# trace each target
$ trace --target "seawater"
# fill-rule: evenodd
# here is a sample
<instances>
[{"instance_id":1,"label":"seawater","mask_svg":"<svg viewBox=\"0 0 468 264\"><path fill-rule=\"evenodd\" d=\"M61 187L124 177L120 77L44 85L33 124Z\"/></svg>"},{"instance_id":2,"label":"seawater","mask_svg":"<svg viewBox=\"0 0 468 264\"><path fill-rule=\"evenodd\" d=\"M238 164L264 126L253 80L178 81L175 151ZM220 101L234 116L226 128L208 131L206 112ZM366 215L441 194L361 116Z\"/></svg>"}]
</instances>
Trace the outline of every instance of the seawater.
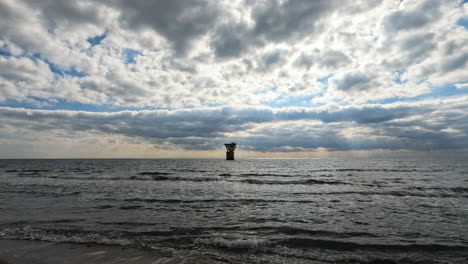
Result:
<instances>
[{"instance_id":1,"label":"seawater","mask_svg":"<svg viewBox=\"0 0 468 264\"><path fill-rule=\"evenodd\" d=\"M358 263L468 263L468 164L465 160L377 159L250 159L231 161L216 159L157 159L101 160L86 159L82 160L0 160L0 238L82 243L98 243L150 249L163 248L174 250L191 249L199 251L235 254L256 254L288 256L316 261Z\"/></svg>"}]
</instances>

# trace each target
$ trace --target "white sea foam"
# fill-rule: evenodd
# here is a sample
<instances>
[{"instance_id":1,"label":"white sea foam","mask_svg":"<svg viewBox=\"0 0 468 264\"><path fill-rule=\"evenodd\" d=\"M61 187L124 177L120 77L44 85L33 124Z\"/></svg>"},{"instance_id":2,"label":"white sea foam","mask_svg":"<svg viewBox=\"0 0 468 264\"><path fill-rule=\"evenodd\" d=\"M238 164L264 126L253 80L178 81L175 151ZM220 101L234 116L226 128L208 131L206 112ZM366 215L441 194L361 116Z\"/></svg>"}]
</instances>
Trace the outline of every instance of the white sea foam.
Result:
<instances>
[{"instance_id":1,"label":"white sea foam","mask_svg":"<svg viewBox=\"0 0 468 264\"><path fill-rule=\"evenodd\" d=\"M127 246L133 243L128 239L116 236L117 237L109 237L104 234L92 233L75 233L63 231L60 233L56 233L40 229L32 228L28 226L21 228L8 228L0 229L0 239L12 239L35 240L54 242L84 243L93 243L110 245L114 245Z\"/></svg>"},{"instance_id":2,"label":"white sea foam","mask_svg":"<svg viewBox=\"0 0 468 264\"><path fill-rule=\"evenodd\" d=\"M271 244L267 239L251 238L244 238L230 239L219 237L217 238L200 238L195 240L195 244L208 245L225 248L234 249L239 249L258 250L267 247Z\"/></svg>"}]
</instances>

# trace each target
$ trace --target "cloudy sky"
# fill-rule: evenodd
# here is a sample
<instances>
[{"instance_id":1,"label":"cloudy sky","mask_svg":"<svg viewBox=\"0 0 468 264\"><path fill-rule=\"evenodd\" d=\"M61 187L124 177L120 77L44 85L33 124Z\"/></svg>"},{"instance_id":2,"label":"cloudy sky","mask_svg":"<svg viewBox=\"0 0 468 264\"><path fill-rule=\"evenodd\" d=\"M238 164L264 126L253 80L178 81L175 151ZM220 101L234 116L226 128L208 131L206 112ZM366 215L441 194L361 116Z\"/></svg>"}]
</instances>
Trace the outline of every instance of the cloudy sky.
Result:
<instances>
[{"instance_id":1,"label":"cloudy sky","mask_svg":"<svg viewBox=\"0 0 468 264\"><path fill-rule=\"evenodd\" d=\"M0 158L97 157L224 157L223 143L235 141L239 144L237 157L325 157L348 156L401 156L468 153L468 1L464 0L322 0L170 0L121 0L81 1L44 0L0 0Z\"/></svg>"}]
</instances>

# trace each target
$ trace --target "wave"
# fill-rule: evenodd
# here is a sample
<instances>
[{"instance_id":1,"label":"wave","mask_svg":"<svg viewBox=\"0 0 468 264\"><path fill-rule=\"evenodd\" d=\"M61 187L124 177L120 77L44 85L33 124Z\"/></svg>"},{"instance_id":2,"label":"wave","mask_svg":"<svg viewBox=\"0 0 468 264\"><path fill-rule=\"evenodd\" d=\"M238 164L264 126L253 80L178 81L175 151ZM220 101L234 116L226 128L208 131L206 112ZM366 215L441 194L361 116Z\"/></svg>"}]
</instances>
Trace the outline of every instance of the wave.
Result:
<instances>
[{"instance_id":1,"label":"wave","mask_svg":"<svg viewBox=\"0 0 468 264\"><path fill-rule=\"evenodd\" d=\"M429 244L392 244L388 243L376 244L369 244L325 239L296 238L282 240L282 245L293 248L317 248L352 251L359 250L391 251L401 251L408 252L421 251L425 252L442 251L463 251L468 250L468 246L436 244L435 243Z\"/></svg>"},{"instance_id":2,"label":"wave","mask_svg":"<svg viewBox=\"0 0 468 264\"><path fill-rule=\"evenodd\" d=\"M173 173L164 172L160 172L154 171L156 172L140 172L137 174L142 175L169 175Z\"/></svg>"},{"instance_id":3,"label":"wave","mask_svg":"<svg viewBox=\"0 0 468 264\"><path fill-rule=\"evenodd\" d=\"M290 193L294 195L321 196L355 195L366 196L383 196L406 197L450 198L468 198L468 188L460 187L453 188L434 188L429 192L425 189L415 188L417 192L411 191L340 191L318 192L308 192ZM128 198L122 200L128 202L164 203L211 203L215 202L220 203L310 203L315 201L312 199L272 199L250 198L226 199L195 199L191 200L181 199L166 199L144 198ZM84 195L82 192L71 190L55 190L49 191L40 189L36 190L32 189L10 189L3 186L1 193L15 193L26 194L39 197L44 197L46 196L57 197ZM279 183L275 181L261 181L253 180L244 180L249 184L337 184L326 181L310 180L306 182L302 181L280 181ZM161 178L152 180L159 181L191 181L195 182L214 181L222 180L223 179L205 178L192 178L174 179ZM106 198L101 200L123 201L120 199ZM130 180L126 178L117 178L120 180ZM96 180L106 180L101 178ZM338 183L342 185L347 183ZM42 186L47 188L47 185ZM100 209L107 209L105 208L97 208ZM55 188L53 185L51 188ZM82 178L77 178L81 180Z\"/></svg>"},{"instance_id":4,"label":"wave","mask_svg":"<svg viewBox=\"0 0 468 264\"><path fill-rule=\"evenodd\" d=\"M270 241L266 239L254 238L227 239L222 237L216 238L198 238L193 241L197 245L202 245L206 246L207 245L221 248L225 248L239 250L253 250L255 251L267 247L271 245Z\"/></svg>"},{"instance_id":5,"label":"wave","mask_svg":"<svg viewBox=\"0 0 468 264\"><path fill-rule=\"evenodd\" d=\"M239 174L239 176L265 176L282 177L306 177L308 176L293 174L281 174L263 173L245 173L243 174Z\"/></svg>"},{"instance_id":6,"label":"wave","mask_svg":"<svg viewBox=\"0 0 468 264\"><path fill-rule=\"evenodd\" d=\"M264 173L250 173L236 174L227 173L223 173L218 175L218 176L229 177L233 176L244 177L310 177L310 175L296 174L284 174ZM331 177L334 175L328 174L321 174L320 177Z\"/></svg>"},{"instance_id":7,"label":"wave","mask_svg":"<svg viewBox=\"0 0 468 264\"><path fill-rule=\"evenodd\" d=\"M177 169L177 171L184 172L198 172L203 173L210 172L206 170L190 169Z\"/></svg>"},{"instance_id":8,"label":"wave","mask_svg":"<svg viewBox=\"0 0 468 264\"><path fill-rule=\"evenodd\" d=\"M126 206L120 206L119 209L124 210L132 210L142 208L142 206L138 205L130 205Z\"/></svg>"},{"instance_id":9,"label":"wave","mask_svg":"<svg viewBox=\"0 0 468 264\"><path fill-rule=\"evenodd\" d=\"M346 192L341 192L327 193L330 194L351 194L366 195L373 196L371 195L386 196L408 197L430 197L439 198L460 197L468 197L468 195L464 195L453 193L442 192L428 193L421 193L402 191L388 191L376 192L356 191L344 191Z\"/></svg>"},{"instance_id":10,"label":"wave","mask_svg":"<svg viewBox=\"0 0 468 264\"><path fill-rule=\"evenodd\" d=\"M198 177L191 177L169 176L163 176L164 174L160 175L152 173L153 174L144 174L141 176L119 177L106 177L92 176L88 177L84 176L69 176L61 177L57 175L48 175L50 176L39 174L18 174L17 177L26 178L44 178L64 180L78 180L101 181L161 181L176 181L199 182L204 182L217 181L221 180L220 178Z\"/></svg>"},{"instance_id":11,"label":"wave","mask_svg":"<svg viewBox=\"0 0 468 264\"><path fill-rule=\"evenodd\" d=\"M272 200L264 199L254 199L256 198L248 199L250 198L242 199L194 199L190 200L178 199L165 199L143 198L129 198L122 201L129 202L134 202L157 203L310 203L314 201L308 200L290 200L270 199Z\"/></svg>"},{"instance_id":12,"label":"wave","mask_svg":"<svg viewBox=\"0 0 468 264\"><path fill-rule=\"evenodd\" d=\"M52 170L42 169L24 169L20 171L24 172L49 172Z\"/></svg>"},{"instance_id":13,"label":"wave","mask_svg":"<svg viewBox=\"0 0 468 264\"><path fill-rule=\"evenodd\" d=\"M35 228L28 226L24 227L9 227L0 229L0 239L7 239L15 240L19 239L26 240L37 240L55 242L84 243L94 243L110 245L128 246L134 243L132 241L122 236L118 236L110 232L109 234L103 233L98 233L90 231L85 231L77 229L56 230L56 229Z\"/></svg>"},{"instance_id":14,"label":"wave","mask_svg":"<svg viewBox=\"0 0 468 264\"><path fill-rule=\"evenodd\" d=\"M0 192L5 193L13 193L26 194L31 195L37 197L41 197L50 196L55 197L74 196L79 195L82 193L78 191L65 192L61 191L62 192L55 191L51 192L35 190L3 190Z\"/></svg>"},{"instance_id":15,"label":"wave","mask_svg":"<svg viewBox=\"0 0 468 264\"><path fill-rule=\"evenodd\" d=\"M390 242L386 243L372 243L370 239L365 243L351 241L347 239L342 239L318 237L306 237L302 234L295 236L281 237L274 233L275 228L270 229L273 235L253 235L250 228L243 229L234 227L230 228L217 227L172 229L143 232L117 231L87 231L72 227L65 229L38 228L26 226L27 227L0 227L0 239L12 239L39 240L55 242L84 243L93 243L138 248L144 248L148 250L164 247L170 247L172 251L180 249L192 249L198 252L214 248L218 254L222 254L223 250L239 253L255 254L257 256L285 257L289 260L294 257L319 261L347 263L452 263L467 257L468 247L456 243L448 244L426 243L428 244ZM119 225L127 226L135 224L139 226L152 226L152 223L103 222L98 223L106 226ZM243 230L245 235L240 235Z\"/></svg>"},{"instance_id":16,"label":"wave","mask_svg":"<svg viewBox=\"0 0 468 264\"><path fill-rule=\"evenodd\" d=\"M468 194L468 187L445 187L447 188L441 187L422 187L414 186L412 187L408 187L406 188L410 190L427 191L439 191L445 193L450 192L455 193Z\"/></svg>"},{"instance_id":17,"label":"wave","mask_svg":"<svg viewBox=\"0 0 468 264\"><path fill-rule=\"evenodd\" d=\"M351 183L348 183L340 181L329 181L312 179L298 180L291 180L287 181L277 180L268 180L248 179L244 179L246 180L241 180L238 182L242 182L252 184L258 184L279 185L307 185L324 184L335 185L339 184L348 185Z\"/></svg>"},{"instance_id":18,"label":"wave","mask_svg":"<svg viewBox=\"0 0 468 264\"><path fill-rule=\"evenodd\" d=\"M451 191L459 193L468 193L468 187L456 187L454 188L450 188Z\"/></svg>"},{"instance_id":19,"label":"wave","mask_svg":"<svg viewBox=\"0 0 468 264\"><path fill-rule=\"evenodd\" d=\"M96 223L101 225L118 226L152 226L156 225L154 223L140 222L96 222Z\"/></svg>"},{"instance_id":20,"label":"wave","mask_svg":"<svg viewBox=\"0 0 468 264\"><path fill-rule=\"evenodd\" d=\"M149 180L157 181L179 181L198 182L218 181L221 179L217 178L199 177L189 177L169 176L154 176ZM143 180L147 180L149 179L140 179Z\"/></svg>"},{"instance_id":21,"label":"wave","mask_svg":"<svg viewBox=\"0 0 468 264\"><path fill-rule=\"evenodd\" d=\"M388 169L384 168L378 169L356 168L339 168L337 169L324 169L310 170L307 172L335 172L333 171L340 172L444 172L448 170L443 169Z\"/></svg>"},{"instance_id":22,"label":"wave","mask_svg":"<svg viewBox=\"0 0 468 264\"><path fill-rule=\"evenodd\" d=\"M103 205L94 207L92 208L96 209L106 209L113 208L116 206L108 205Z\"/></svg>"},{"instance_id":23,"label":"wave","mask_svg":"<svg viewBox=\"0 0 468 264\"><path fill-rule=\"evenodd\" d=\"M276 227L272 229L272 233L281 233L290 236L300 235L317 236L323 236L337 238L346 238L361 237L359 238L368 237L366 238L375 237L381 237L375 234L364 232L337 232L322 230L312 230L292 227L286 226L282 226L280 227ZM258 229L264 229L263 228Z\"/></svg>"},{"instance_id":24,"label":"wave","mask_svg":"<svg viewBox=\"0 0 468 264\"><path fill-rule=\"evenodd\" d=\"M290 194L303 195L348 195L377 196L385 196L408 197L423 197L446 198L455 197L462 198L468 198L468 195L466 195L455 193L440 192L426 193L422 193L403 191L349 191L335 192L296 192Z\"/></svg>"}]
</instances>

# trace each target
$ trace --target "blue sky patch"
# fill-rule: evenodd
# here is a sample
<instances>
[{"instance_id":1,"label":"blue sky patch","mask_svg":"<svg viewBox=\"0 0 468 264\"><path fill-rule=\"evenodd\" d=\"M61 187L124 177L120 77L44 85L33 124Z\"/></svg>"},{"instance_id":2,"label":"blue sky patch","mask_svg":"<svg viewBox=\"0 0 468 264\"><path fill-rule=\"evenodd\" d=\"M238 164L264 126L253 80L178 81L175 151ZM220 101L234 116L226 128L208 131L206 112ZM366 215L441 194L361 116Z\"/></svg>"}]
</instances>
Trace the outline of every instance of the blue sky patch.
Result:
<instances>
[{"instance_id":1,"label":"blue sky patch","mask_svg":"<svg viewBox=\"0 0 468 264\"><path fill-rule=\"evenodd\" d=\"M1 56L5 56L8 57L13 55L3 47L0 47L0 54Z\"/></svg>"},{"instance_id":2,"label":"blue sky patch","mask_svg":"<svg viewBox=\"0 0 468 264\"><path fill-rule=\"evenodd\" d=\"M332 76L333 78L334 74L330 74L322 78L317 79L318 82L322 83L328 87L328 81Z\"/></svg>"},{"instance_id":3,"label":"blue sky patch","mask_svg":"<svg viewBox=\"0 0 468 264\"><path fill-rule=\"evenodd\" d=\"M310 106L312 98L316 97L315 95L303 96L292 96L282 95L278 97L278 98L271 102L265 104L271 107L281 107L300 106Z\"/></svg>"},{"instance_id":4,"label":"blue sky patch","mask_svg":"<svg viewBox=\"0 0 468 264\"><path fill-rule=\"evenodd\" d=\"M81 78L89 75L85 73L77 71L73 66L71 69L65 69L55 64L44 58L42 58L41 54L37 53L36 53L32 55L32 59L36 59L41 60L46 63L49 67L50 70L54 73L62 76L67 75Z\"/></svg>"},{"instance_id":5,"label":"blue sky patch","mask_svg":"<svg viewBox=\"0 0 468 264\"><path fill-rule=\"evenodd\" d=\"M406 73L406 70L404 69L398 69L400 70L395 70L393 73L393 81L398 84L403 84L408 81L406 80L402 80L402 75Z\"/></svg>"},{"instance_id":6,"label":"blue sky patch","mask_svg":"<svg viewBox=\"0 0 468 264\"><path fill-rule=\"evenodd\" d=\"M458 25L462 26L466 29L468 29L468 17L463 17L459 19L457 23Z\"/></svg>"},{"instance_id":7,"label":"blue sky patch","mask_svg":"<svg viewBox=\"0 0 468 264\"><path fill-rule=\"evenodd\" d=\"M34 97L27 97L35 102L23 102L12 99L7 100L0 103L0 107L24 108L29 109L57 110L87 111L88 112L116 112L126 110L156 110L162 108L148 107L121 107L110 104L86 104L74 101L67 100L58 98L52 98L46 99Z\"/></svg>"},{"instance_id":8,"label":"blue sky patch","mask_svg":"<svg viewBox=\"0 0 468 264\"><path fill-rule=\"evenodd\" d=\"M129 64L136 63L135 57L142 55L142 53L140 51L132 49L127 49L127 48L123 50L123 59L125 64Z\"/></svg>"},{"instance_id":9,"label":"blue sky patch","mask_svg":"<svg viewBox=\"0 0 468 264\"><path fill-rule=\"evenodd\" d=\"M98 35L93 37L89 37L87 40L92 46L99 45L103 39L105 39L107 36L107 32L105 33L101 34L103 35Z\"/></svg>"},{"instance_id":10,"label":"blue sky patch","mask_svg":"<svg viewBox=\"0 0 468 264\"><path fill-rule=\"evenodd\" d=\"M77 71L75 68L72 68L68 70L66 69L61 68L55 64L52 63L47 60L42 60L46 63L47 63L51 71L56 74L63 76L65 75L69 75L75 77L79 77L79 78L87 76L87 74L82 72Z\"/></svg>"}]
</instances>

